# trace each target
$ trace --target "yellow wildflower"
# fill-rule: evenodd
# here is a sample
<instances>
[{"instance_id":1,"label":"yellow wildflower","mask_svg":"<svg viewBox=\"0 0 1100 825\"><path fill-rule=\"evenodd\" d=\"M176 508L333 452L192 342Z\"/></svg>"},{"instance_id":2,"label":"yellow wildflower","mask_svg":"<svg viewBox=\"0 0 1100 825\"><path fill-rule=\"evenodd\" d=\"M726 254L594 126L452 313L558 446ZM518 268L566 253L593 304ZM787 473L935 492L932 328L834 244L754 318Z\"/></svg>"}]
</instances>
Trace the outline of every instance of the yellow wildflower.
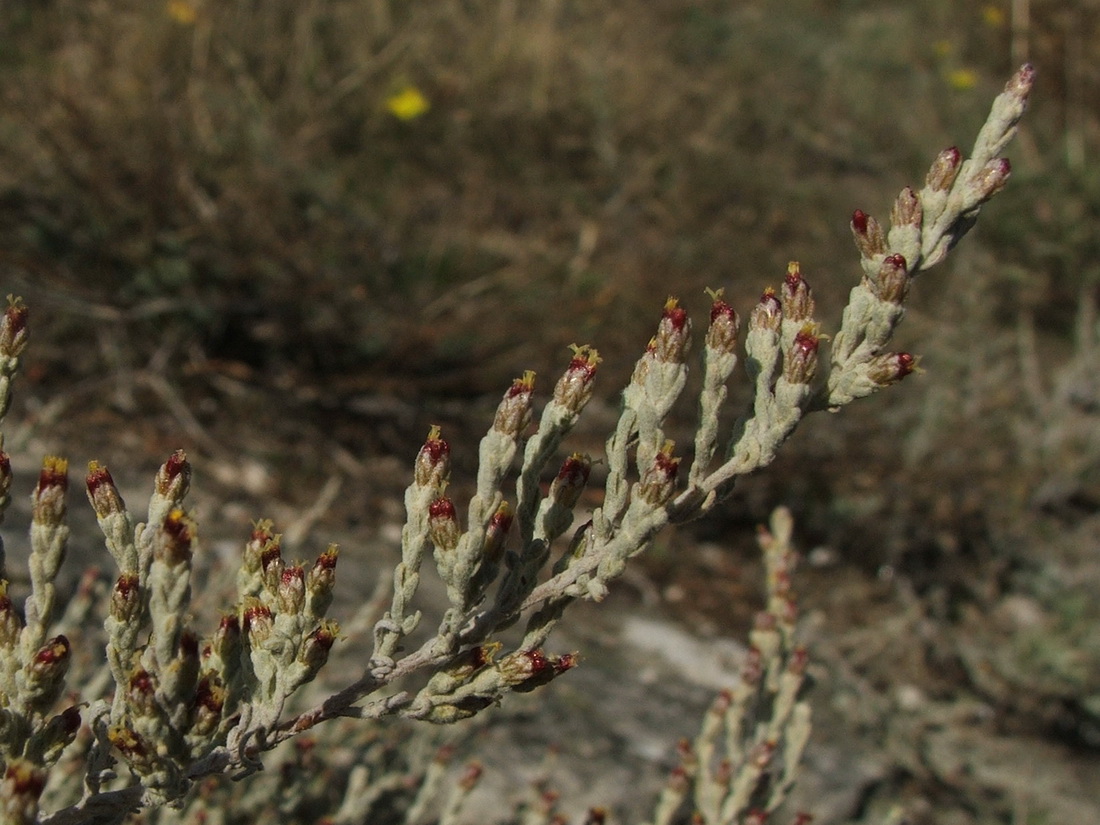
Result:
<instances>
[{"instance_id":1,"label":"yellow wildflower","mask_svg":"<svg viewBox=\"0 0 1100 825\"><path fill-rule=\"evenodd\" d=\"M403 121L411 121L425 114L430 109L430 103L419 89L411 85L406 85L386 99L386 109L397 118Z\"/></svg>"},{"instance_id":2,"label":"yellow wildflower","mask_svg":"<svg viewBox=\"0 0 1100 825\"><path fill-rule=\"evenodd\" d=\"M1006 16L1004 11L998 6L991 4L987 4L982 7L981 14L983 22L988 26L994 28L1000 28L1004 26L1006 22Z\"/></svg>"},{"instance_id":3,"label":"yellow wildflower","mask_svg":"<svg viewBox=\"0 0 1100 825\"><path fill-rule=\"evenodd\" d=\"M953 70L948 73L946 78L949 85L954 89L958 91L965 91L974 88L978 82L978 76L976 72L970 69L962 68Z\"/></svg>"},{"instance_id":4,"label":"yellow wildflower","mask_svg":"<svg viewBox=\"0 0 1100 825\"><path fill-rule=\"evenodd\" d=\"M166 7L166 12L169 17L177 23L184 25L190 25L195 23L197 16L197 11L195 6L188 0L168 0Z\"/></svg>"}]
</instances>

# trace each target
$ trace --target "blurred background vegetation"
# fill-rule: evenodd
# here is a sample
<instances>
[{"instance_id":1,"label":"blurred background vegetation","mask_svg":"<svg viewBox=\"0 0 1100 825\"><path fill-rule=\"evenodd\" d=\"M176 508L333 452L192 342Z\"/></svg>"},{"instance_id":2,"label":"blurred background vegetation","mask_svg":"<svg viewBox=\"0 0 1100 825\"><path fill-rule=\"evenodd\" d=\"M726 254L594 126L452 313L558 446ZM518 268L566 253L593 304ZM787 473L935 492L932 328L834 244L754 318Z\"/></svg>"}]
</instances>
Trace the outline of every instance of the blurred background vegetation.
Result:
<instances>
[{"instance_id":1,"label":"blurred background vegetation","mask_svg":"<svg viewBox=\"0 0 1100 825\"><path fill-rule=\"evenodd\" d=\"M412 455L431 421L451 421L462 433L468 414L527 367L551 381L573 342L592 342L604 356L602 399L611 405L668 292L679 295L702 323L706 287L720 287L743 310L797 258L815 289L828 332L858 271L847 224L854 207L884 216L898 188L919 181L936 150L957 143L965 150L1009 73L1026 59L1040 68L1033 108L1010 151L1015 176L952 259L918 281L900 345L922 355L926 374L838 416L808 421L772 472L741 487L725 514L697 528L702 539L760 522L775 503L791 505L818 560L811 588L838 636L904 604L923 630L888 662L932 700L968 691L993 707L998 730L1029 731L1092 755L1100 745L1100 638L1095 594L1100 579L1100 388L1095 308L1100 267L1100 2L917 0L626 0L607 4L552 0L263 0L6 0L0 4L0 274L33 308L35 344L29 357L32 423L91 453L114 446L159 455L183 439L201 453L254 451L292 468L281 494L292 495L308 463L373 454ZM698 592L685 618L715 626L744 618L702 559L668 549L650 562L653 579L669 593ZM744 558L716 562L732 580Z\"/></svg>"}]
</instances>

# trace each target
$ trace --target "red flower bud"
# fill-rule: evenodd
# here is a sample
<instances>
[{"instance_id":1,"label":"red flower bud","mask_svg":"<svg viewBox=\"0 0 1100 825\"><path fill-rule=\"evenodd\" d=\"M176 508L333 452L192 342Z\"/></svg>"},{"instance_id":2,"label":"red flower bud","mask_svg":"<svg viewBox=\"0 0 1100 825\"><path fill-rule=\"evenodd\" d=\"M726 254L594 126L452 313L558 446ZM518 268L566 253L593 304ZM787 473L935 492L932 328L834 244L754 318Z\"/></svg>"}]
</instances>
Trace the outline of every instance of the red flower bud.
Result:
<instances>
[{"instance_id":1,"label":"red flower bud","mask_svg":"<svg viewBox=\"0 0 1100 825\"><path fill-rule=\"evenodd\" d=\"M923 217L923 209L919 198L911 187L905 187L895 201L891 215L891 224L895 227L907 226L917 228L921 228Z\"/></svg>"},{"instance_id":2,"label":"red flower bud","mask_svg":"<svg viewBox=\"0 0 1100 825\"><path fill-rule=\"evenodd\" d=\"M560 506L566 509L572 509L576 504L588 480L591 469L591 458L586 454L574 453L565 460L551 485L549 495Z\"/></svg>"},{"instance_id":3,"label":"red flower bud","mask_svg":"<svg viewBox=\"0 0 1100 825\"><path fill-rule=\"evenodd\" d=\"M957 176L962 160L961 153L957 147L950 147L940 152L933 162L926 177L926 184L932 191L946 191L950 190Z\"/></svg>"},{"instance_id":4,"label":"red flower bud","mask_svg":"<svg viewBox=\"0 0 1100 825\"><path fill-rule=\"evenodd\" d=\"M885 256L874 279L867 279L866 284L873 294L881 300L889 303L898 304L903 302L907 294L911 278L907 268L907 261L901 254Z\"/></svg>"},{"instance_id":5,"label":"red flower bud","mask_svg":"<svg viewBox=\"0 0 1100 825\"><path fill-rule=\"evenodd\" d=\"M868 377L876 384L881 387L888 386L897 382L918 369L918 358L908 353L902 352L898 353L886 353L873 357L868 363Z\"/></svg>"},{"instance_id":6,"label":"red flower bud","mask_svg":"<svg viewBox=\"0 0 1100 825\"><path fill-rule=\"evenodd\" d=\"M434 545L442 552L454 550L457 546L461 534L461 530L458 524L456 511L453 503L448 497L441 497L432 502L428 507L429 520L428 525L429 533Z\"/></svg>"},{"instance_id":7,"label":"red flower bud","mask_svg":"<svg viewBox=\"0 0 1100 825\"><path fill-rule=\"evenodd\" d=\"M690 345L690 336L691 324L686 312L675 297L669 297L666 302L654 341L655 346L654 355L657 361L667 363L682 363Z\"/></svg>"},{"instance_id":8,"label":"red flower bud","mask_svg":"<svg viewBox=\"0 0 1100 825\"><path fill-rule=\"evenodd\" d=\"M414 479L416 484L421 487L425 487L442 492L448 482L450 466L450 445L440 437L440 427L432 424L427 439L418 454L414 463Z\"/></svg>"},{"instance_id":9,"label":"red flower bud","mask_svg":"<svg viewBox=\"0 0 1100 825\"><path fill-rule=\"evenodd\" d=\"M139 614L142 606L142 601L139 578L137 574L128 574L124 573L118 579L113 590L109 607L110 615L118 622L124 624L134 621Z\"/></svg>"},{"instance_id":10,"label":"red flower bud","mask_svg":"<svg viewBox=\"0 0 1100 825\"><path fill-rule=\"evenodd\" d=\"M172 567L190 560L192 555L193 531L193 522L186 515L182 509L176 508L169 512L164 521L159 539L154 548L154 557Z\"/></svg>"},{"instance_id":11,"label":"red flower bud","mask_svg":"<svg viewBox=\"0 0 1100 825\"><path fill-rule=\"evenodd\" d=\"M497 410L493 426L495 430L509 436L519 436L528 425L531 417L531 399L533 391L535 374L531 371L526 371L523 377L516 379L504 396Z\"/></svg>"},{"instance_id":12,"label":"red flower bud","mask_svg":"<svg viewBox=\"0 0 1100 825\"><path fill-rule=\"evenodd\" d=\"M298 564L285 568L281 574L276 596L279 609L288 614L295 615L300 612L305 602L306 590L304 568Z\"/></svg>"},{"instance_id":13,"label":"red flower bud","mask_svg":"<svg viewBox=\"0 0 1100 825\"><path fill-rule=\"evenodd\" d=\"M659 507L665 504L673 495L680 462L680 458L672 456L674 444L669 440L655 456L653 462L643 475L639 485L639 493L644 501L655 507Z\"/></svg>"},{"instance_id":14,"label":"red flower bud","mask_svg":"<svg viewBox=\"0 0 1100 825\"><path fill-rule=\"evenodd\" d=\"M487 560L491 563L497 562L502 556L506 539L514 517L511 507L507 502L502 502L491 518L486 531L486 537L484 547L484 553Z\"/></svg>"},{"instance_id":15,"label":"red flower bud","mask_svg":"<svg viewBox=\"0 0 1100 825\"><path fill-rule=\"evenodd\" d=\"M573 345L573 357L566 371L556 385L553 396L554 400L574 413L579 413L592 396L593 382L600 359L596 350L590 347Z\"/></svg>"},{"instance_id":16,"label":"red flower bud","mask_svg":"<svg viewBox=\"0 0 1100 825\"><path fill-rule=\"evenodd\" d=\"M789 351L786 355L784 362L784 377L790 384L806 384L810 382L815 374L818 359L819 339L813 324L806 324L796 335Z\"/></svg>"},{"instance_id":17,"label":"red flower bud","mask_svg":"<svg viewBox=\"0 0 1100 825\"><path fill-rule=\"evenodd\" d=\"M807 283L802 276L798 262L791 262L788 266L788 270L780 292L782 309L784 317L795 323L802 323L812 320L815 306L811 291Z\"/></svg>"},{"instance_id":18,"label":"red flower bud","mask_svg":"<svg viewBox=\"0 0 1100 825\"><path fill-rule=\"evenodd\" d=\"M759 301L750 314L750 329L764 329L778 332L782 319L782 307L779 299L772 288L768 287L762 295Z\"/></svg>"},{"instance_id":19,"label":"red flower bud","mask_svg":"<svg viewBox=\"0 0 1100 825\"><path fill-rule=\"evenodd\" d=\"M125 506L112 477L107 467L95 461L91 461L88 466L88 472L86 478L86 483L88 498L98 518L102 519L110 515L125 511Z\"/></svg>"},{"instance_id":20,"label":"red flower bud","mask_svg":"<svg viewBox=\"0 0 1100 825\"><path fill-rule=\"evenodd\" d=\"M886 252L886 240L882 227L875 218L858 209L853 212L851 226L856 245L862 257L872 259Z\"/></svg>"},{"instance_id":21,"label":"red flower bud","mask_svg":"<svg viewBox=\"0 0 1100 825\"><path fill-rule=\"evenodd\" d=\"M723 291L719 290L710 294L713 300L710 316L710 325L707 332L706 345L710 349L725 353L731 353L735 351L740 322L737 314L733 309L723 298Z\"/></svg>"},{"instance_id":22,"label":"red flower bud","mask_svg":"<svg viewBox=\"0 0 1100 825\"><path fill-rule=\"evenodd\" d=\"M18 358L25 349L27 342L27 333L26 326L29 311L21 298L8 295L8 305L0 321L0 356L10 359Z\"/></svg>"},{"instance_id":23,"label":"red flower bud","mask_svg":"<svg viewBox=\"0 0 1100 825\"><path fill-rule=\"evenodd\" d=\"M51 456L44 459L38 483L33 495L32 516L35 523L50 526L58 526L63 523L66 511L65 496L67 489L67 460Z\"/></svg>"}]
</instances>

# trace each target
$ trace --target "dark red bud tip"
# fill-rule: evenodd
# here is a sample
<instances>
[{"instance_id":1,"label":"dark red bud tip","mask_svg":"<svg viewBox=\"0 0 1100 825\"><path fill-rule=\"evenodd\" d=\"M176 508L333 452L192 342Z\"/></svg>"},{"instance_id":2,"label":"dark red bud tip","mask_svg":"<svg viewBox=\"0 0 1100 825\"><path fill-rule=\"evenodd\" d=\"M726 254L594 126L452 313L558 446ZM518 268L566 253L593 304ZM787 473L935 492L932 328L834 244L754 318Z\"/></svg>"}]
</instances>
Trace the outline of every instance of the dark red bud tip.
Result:
<instances>
[{"instance_id":1,"label":"dark red bud tip","mask_svg":"<svg viewBox=\"0 0 1100 825\"><path fill-rule=\"evenodd\" d=\"M270 541L260 555L260 562L261 568L266 572L271 565L281 561L281 549L280 544L276 541Z\"/></svg>"},{"instance_id":2,"label":"dark red bud tip","mask_svg":"<svg viewBox=\"0 0 1100 825\"><path fill-rule=\"evenodd\" d=\"M809 655L806 648L801 646L794 649L791 654L788 664L788 668L789 672L795 675L803 675L809 662Z\"/></svg>"},{"instance_id":3,"label":"dark red bud tip","mask_svg":"<svg viewBox=\"0 0 1100 825\"><path fill-rule=\"evenodd\" d=\"M189 465L187 461L185 450L179 449L174 452L167 460L164 465L164 469L166 477L170 481L178 476L182 473L189 471Z\"/></svg>"},{"instance_id":4,"label":"dark red bud tip","mask_svg":"<svg viewBox=\"0 0 1100 825\"><path fill-rule=\"evenodd\" d=\"M452 501L446 497L442 497L435 500L429 504L429 517L435 519L445 518L450 519L456 518L456 510Z\"/></svg>"},{"instance_id":5,"label":"dark red bud tip","mask_svg":"<svg viewBox=\"0 0 1100 825\"><path fill-rule=\"evenodd\" d=\"M917 361L916 357L909 353L905 352L901 352L897 354L897 376L899 379L911 374L916 367Z\"/></svg>"},{"instance_id":6,"label":"dark red bud tip","mask_svg":"<svg viewBox=\"0 0 1100 825\"><path fill-rule=\"evenodd\" d=\"M804 354L808 354L817 353L819 346L819 338L811 332L803 330L796 334L793 345L795 349Z\"/></svg>"},{"instance_id":7,"label":"dark red bud tip","mask_svg":"<svg viewBox=\"0 0 1100 825\"><path fill-rule=\"evenodd\" d=\"M300 566L292 566L285 569L280 576L280 580L284 585L291 586L299 582L304 582L305 575L304 568Z\"/></svg>"},{"instance_id":8,"label":"dark red bud tip","mask_svg":"<svg viewBox=\"0 0 1100 825\"><path fill-rule=\"evenodd\" d=\"M254 523L253 529L250 535L250 541L261 545L266 543L274 538L272 531L272 522L265 520Z\"/></svg>"},{"instance_id":9,"label":"dark red bud tip","mask_svg":"<svg viewBox=\"0 0 1100 825\"><path fill-rule=\"evenodd\" d=\"M46 771L23 759L14 759L9 762L4 770L3 786L10 791L13 796L24 801L28 799L38 800L44 790L47 776Z\"/></svg>"},{"instance_id":10,"label":"dark red bud tip","mask_svg":"<svg viewBox=\"0 0 1100 825\"><path fill-rule=\"evenodd\" d=\"M674 297L669 297L666 302L663 312L662 317L670 322L674 329L681 330L685 327L688 321L688 316L686 310L679 305L679 301Z\"/></svg>"},{"instance_id":11,"label":"dark red bud tip","mask_svg":"<svg viewBox=\"0 0 1100 825\"><path fill-rule=\"evenodd\" d=\"M313 632L310 637L315 643L326 651L331 649L335 642L336 636L333 627L323 624Z\"/></svg>"},{"instance_id":12,"label":"dark red bud tip","mask_svg":"<svg viewBox=\"0 0 1100 825\"><path fill-rule=\"evenodd\" d=\"M36 653L34 657L34 663L41 665L51 665L62 661L68 658L70 651L70 644L66 636L62 635L58 635L45 643Z\"/></svg>"},{"instance_id":13,"label":"dark red bud tip","mask_svg":"<svg viewBox=\"0 0 1100 825\"><path fill-rule=\"evenodd\" d=\"M155 692L155 684L152 676L143 668L134 672L131 676L129 682L129 688L132 693L151 695Z\"/></svg>"},{"instance_id":14,"label":"dark red bud tip","mask_svg":"<svg viewBox=\"0 0 1100 825\"><path fill-rule=\"evenodd\" d=\"M945 149L942 156L944 161L953 166L957 166L961 163L962 157L961 152L957 146L952 146Z\"/></svg>"},{"instance_id":15,"label":"dark red bud tip","mask_svg":"<svg viewBox=\"0 0 1100 825\"><path fill-rule=\"evenodd\" d=\"M12 338L25 331L29 312L28 307L23 303L21 298L9 296L8 297L8 305L5 311L4 319Z\"/></svg>"},{"instance_id":16,"label":"dark red bud tip","mask_svg":"<svg viewBox=\"0 0 1100 825\"><path fill-rule=\"evenodd\" d=\"M735 310L724 300L719 298L713 302L710 315L710 320L712 324L718 319L723 317L735 320L737 317Z\"/></svg>"},{"instance_id":17,"label":"dark red bud tip","mask_svg":"<svg viewBox=\"0 0 1100 825\"><path fill-rule=\"evenodd\" d=\"M654 462L655 468L669 479L675 479L677 475L681 459L672 455L670 450L662 450L657 453Z\"/></svg>"},{"instance_id":18,"label":"dark red bud tip","mask_svg":"<svg viewBox=\"0 0 1100 825\"><path fill-rule=\"evenodd\" d=\"M904 256L900 254L895 254L888 256L884 259L884 263L888 264L893 267L904 271L907 270L907 262Z\"/></svg>"},{"instance_id":19,"label":"dark red bud tip","mask_svg":"<svg viewBox=\"0 0 1100 825\"><path fill-rule=\"evenodd\" d=\"M1026 97L1029 93L1034 83L1036 75L1036 69L1031 63L1025 63L1020 68L1008 82L1005 87L1005 91Z\"/></svg>"},{"instance_id":20,"label":"dark red bud tip","mask_svg":"<svg viewBox=\"0 0 1100 825\"><path fill-rule=\"evenodd\" d=\"M514 514L507 502L502 504L493 515L490 520L489 529L501 533L505 533L509 530L514 518Z\"/></svg>"},{"instance_id":21,"label":"dark red bud tip","mask_svg":"<svg viewBox=\"0 0 1100 825\"><path fill-rule=\"evenodd\" d=\"M448 443L440 437L441 428L437 425L432 425L427 439L423 447L423 452L431 463L435 464L450 455L450 447Z\"/></svg>"},{"instance_id":22,"label":"dark red bud tip","mask_svg":"<svg viewBox=\"0 0 1100 825\"><path fill-rule=\"evenodd\" d=\"M319 568L323 570L332 570L336 566L339 554L339 550L336 545L332 545L325 551L319 555L315 563L315 568Z\"/></svg>"},{"instance_id":23,"label":"dark red bud tip","mask_svg":"<svg viewBox=\"0 0 1100 825\"><path fill-rule=\"evenodd\" d=\"M107 467L98 463L96 460L89 463L88 472L86 478L86 484L89 493L94 495L95 491L104 485L114 487L114 481Z\"/></svg>"},{"instance_id":24,"label":"dark red bud tip","mask_svg":"<svg viewBox=\"0 0 1100 825\"><path fill-rule=\"evenodd\" d=\"M271 619L273 614L270 608L262 604L257 603L251 605L245 609L243 624L245 631L249 631L256 622Z\"/></svg>"},{"instance_id":25,"label":"dark red bud tip","mask_svg":"<svg viewBox=\"0 0 1100 825\"><path fill-rule=\"evenodd\" d=\"M166 517L163 525L165 532L177 542L181 544L190 544L193 538L191 526L183 510L179 509L173 509Z\"/></svg>"},{"instance_id":26,"label":"dark red bud tip","mask_svg":"<svg viewBox=\"0 0 1100 825\"><path fill-rule=\"evenodd\" d=\"M867 232L869 215L861 210L857 209L853 212L851 223L854 231L861 235L865 235Z\"/></svg>"},{"instance_id":27,"label":"dark red bud tip","mask_svg":"<svg viewBox=\"0 0 1100 825\"><path fill-rule=\"evenodd\" d=\"M67 459L51 456L44 459L37 488L39 494L50 488L56 488L67 489Z\"/></svg>"}]
</instances>

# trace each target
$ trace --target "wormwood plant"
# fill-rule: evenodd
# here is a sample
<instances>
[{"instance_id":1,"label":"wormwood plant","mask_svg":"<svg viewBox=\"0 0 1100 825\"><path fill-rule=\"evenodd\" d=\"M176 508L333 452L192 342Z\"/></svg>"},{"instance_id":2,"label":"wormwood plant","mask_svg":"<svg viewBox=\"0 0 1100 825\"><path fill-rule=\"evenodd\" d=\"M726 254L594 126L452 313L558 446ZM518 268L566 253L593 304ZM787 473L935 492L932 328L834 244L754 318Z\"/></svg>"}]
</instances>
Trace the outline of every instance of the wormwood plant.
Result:
<instances>
[{"instance_id":1,"label":"wormwood plant","mask_svg":"<svg viewBox=\"0 0 1100 825\"><path fill-rule=\"evenodd\" d=\"M1001 155L1026 107L1034 70L1024 65L1000 93L968 159L953 147L938 154L920 191L905 187L894 202L888 229L861 210L850 221L863 272L831 340L818 326L811 289L795 262L778 290L768 288L748 316L743 362L754 398L729 435L719 433L719 417L738 358L739 317L715 291L702 353L703 379L694 444L684 460L664 434L665 420L685 386L692 322L672 297L623 394L621 416L606 444L607 477L600 505L586 518L575 513L593 458L575 453L562 460L546 489L541 485L593 390L600 357L594 348L579 345L534 426L534 374L526 373L509 387L481 444L475 494L461 508L447 495L451 449L435 427L415 458L391 602L373 630L373 646L357 679L303 712L285 713L288 700L324 666L340 631L326 615L332 599L338 551L333 545L310 565L284 561L273 524L259 521L245 545L233 605L205 636L192 628L189 613L195 526L184 505L192 470L182 449L162 464L144 520L136 524L106 467L92 461L84 483L118 573L110 589L103 677L77 686L65 682L74 651L65 635L51 634L58 613L54 581L66 550L67 461L47 457L33 495L29 594L21 613L0 581L0 752L3 823L117 822L137 809L184 804L201 779L222 773L244 778L261 768L261 757L281 742L339 718L450 723L473 716L510 694L537 689L576 666L576 655L545 652L547 638L572 602L603 599L610 585L663 527L705 514L727 495L738 477L767 465L806 413L841 407L905 377L916 368L916 357L888 349L914 277L941 260L974 223L981 206L1005 185L1011 168ZM807 655L793 645L794 610L790 592L789 519L780 513L763 541L768 557L770 601L756 629L742 684L719 697L654 810L653 823L668 823L688 803L704 823L763 823L787 794L809 730L808 708L797 699ZM28 309L12 298L0 324L0 420L10 404L11 383L28 340ZM434 634L414 647L410 639L423 622L415 598L428 555L446 586L447 607ZM349 782L338 822L365 820L373 789L363 781ZM0 516L9 502L12 474L8 456L0 454ZM420 790L433 788L439 777L429 769ZM409 822L424 813L414 802ZM457 816L457 801L441 817Z\"/></svg>"}]
</instances>

